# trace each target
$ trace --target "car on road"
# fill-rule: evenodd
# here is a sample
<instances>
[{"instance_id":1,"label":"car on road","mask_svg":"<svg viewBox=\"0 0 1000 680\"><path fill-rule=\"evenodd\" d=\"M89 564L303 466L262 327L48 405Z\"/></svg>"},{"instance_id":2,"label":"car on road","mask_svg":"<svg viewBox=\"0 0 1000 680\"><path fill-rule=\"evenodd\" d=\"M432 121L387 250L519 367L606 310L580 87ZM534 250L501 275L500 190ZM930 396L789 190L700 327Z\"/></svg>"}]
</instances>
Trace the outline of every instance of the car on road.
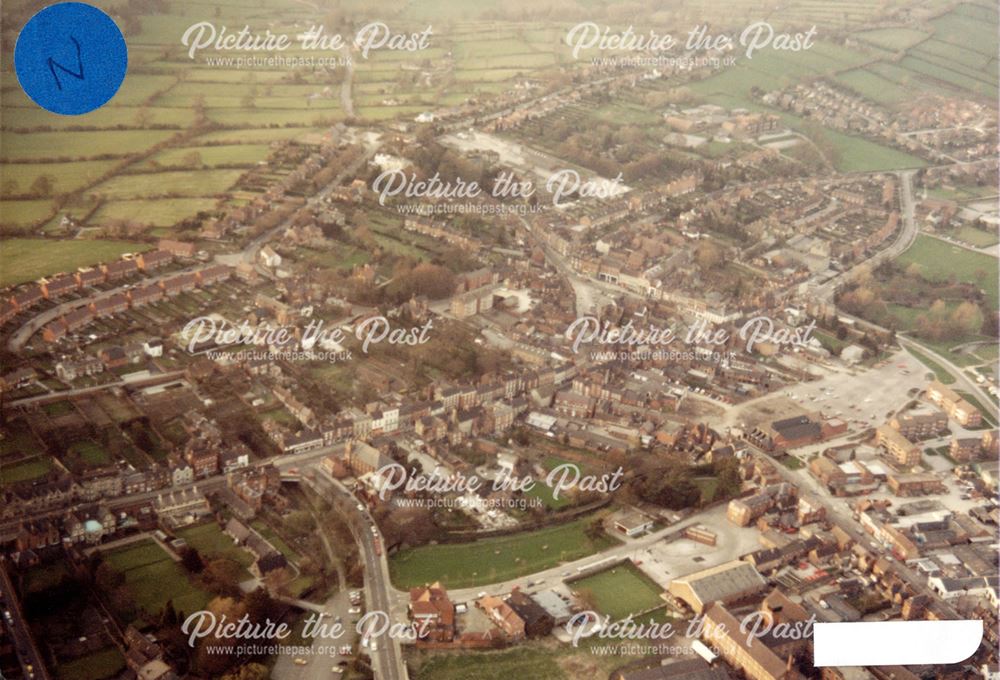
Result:
<instances>
[{"instance_id":1,"label":"car on road","mask_svg":"<svg viewBox=\"0 0 1000 680\"><path fill-rule=\"evenodd\" d=\"M304 666L308 664L308 660L304 658L300 657L294 659L294 664L300 666Z\"/></svg>"},{"instance_id":2,"label":"car on road","mask_svg":"<svg viewBox=\"0 0 1000 680\"><path fill-rule=\"evenodd\" d=\"M358 607L353 607L348 610L348 614L356 615L361 613L361 609Z\"/></svg>"}]
</instances>

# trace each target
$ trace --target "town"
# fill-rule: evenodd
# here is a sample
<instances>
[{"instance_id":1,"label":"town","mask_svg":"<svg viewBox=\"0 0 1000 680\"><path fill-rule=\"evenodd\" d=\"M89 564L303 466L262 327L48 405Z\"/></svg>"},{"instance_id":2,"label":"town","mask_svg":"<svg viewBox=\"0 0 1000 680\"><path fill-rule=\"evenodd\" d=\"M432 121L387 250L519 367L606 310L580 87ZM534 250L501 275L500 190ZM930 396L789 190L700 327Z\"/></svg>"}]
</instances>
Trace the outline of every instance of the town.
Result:
<instances>
[{"instance_id":1,"label":"town","mask_svg":"<svg viewBox=\"0 0 1000 680\"><path fill-rule=\"evenodd\" d=\"M618 26L620 8L569 3L560 19L526 6L368 10L328 8L325 35L368 35L367 43L330 42L347 67L236 69L207 60L247 41L321 35L319 5L271 0L255 8L215 5L215 20L190 0L127 4L115 18L138 42L128 80L109 106L69 122L35 109L5 79L0 159L0 677L85 680L502 678L645 680L999 678L998 325L997 8L988 2L794 3L779 22L761 5L634 12L638 37L696 24L735 35L767 17L777 49L764 48L761 32L733 65L688 67L682 58L727 56L725 44L658 44L653 61L633 60L627 44L573 43L572 26ZM982 620L984 637L974 655L951 665L815 666L813 623ZM231 47L206 36L228 21ZM21 26L32 12L18 2L9 22ZM627 636L630 625L665 635Z\"/></svg>"}]
</instances>

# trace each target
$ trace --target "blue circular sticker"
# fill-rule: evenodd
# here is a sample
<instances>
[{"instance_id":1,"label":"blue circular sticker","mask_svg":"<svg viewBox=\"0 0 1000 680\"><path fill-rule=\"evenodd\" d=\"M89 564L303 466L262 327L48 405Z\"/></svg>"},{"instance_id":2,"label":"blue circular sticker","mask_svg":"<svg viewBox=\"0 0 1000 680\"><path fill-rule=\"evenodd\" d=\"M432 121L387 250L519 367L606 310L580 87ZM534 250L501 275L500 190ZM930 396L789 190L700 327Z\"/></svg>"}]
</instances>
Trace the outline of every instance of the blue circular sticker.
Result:
<instances>
[{"instance_id":1,"label":"blue circular sticker","mask_svg":"<svg viewBox=\"0 0 1000 680\"><path fill-rule=\"evenodd\" d=\"M14 52L15 71L21 86L29 97L40 106L52 112L65 115L80 115L101 107L113 97L123 81L127 68L127 47L120 29L104 11L87 4L76 2L64 2L44 8L32 17L18 35Z\"/></svg>"}]
</instances>

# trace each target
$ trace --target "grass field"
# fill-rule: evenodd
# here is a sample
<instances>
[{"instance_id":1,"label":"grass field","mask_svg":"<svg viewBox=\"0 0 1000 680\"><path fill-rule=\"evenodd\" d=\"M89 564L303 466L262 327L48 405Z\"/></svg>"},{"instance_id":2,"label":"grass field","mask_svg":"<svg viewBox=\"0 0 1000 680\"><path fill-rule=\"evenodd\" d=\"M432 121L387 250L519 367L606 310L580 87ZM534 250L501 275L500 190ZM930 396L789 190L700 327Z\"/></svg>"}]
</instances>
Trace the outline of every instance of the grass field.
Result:
<instances>
[{"instance_id":1,"label":"grass field","mask_svg":"<svg viewBox=\"0 0 1000 680\"><path fill-rule=\"evenodd\" d=\"M61 680L102 680L115 677L125 668L125 660L120 651L115 646L105 649L60 665L56 670L57 677Z\"/></svg>"},{"instance_id":2,"label":"grass field","mask_svg":"<svg viewBox=\"0 0 1000 680\"><path fill-rule=\"evenodd\" d=\"M125 575L126 583L135 597L138 605L144 612L155 616L170 599L177 610L189 613L203 609L212 596L208 593L194 586L189 580L182 567L171 559L160 546L150 539L139 543L121 547L105 554L106 562Z\"/></svg>"},{"instance_id":3,"label":"grass field","mask_svg":"<svg viewBox=\"0 0 1000 680\"><path fill-rule=\"evenodd\" d=\"M89 161L62 163L42 163L0 164L0 191L4 196L26 194L40 178L48 178L51 187L48 195L70 192L96 181L113 167L117 161L109 160L105 161Z\"/></svg>"},{"instance_id":4,"label":"grass field","mask_svg":"<svg viewBox=\"0 0 1000 680\"><path fill-rule=\"evenodd\" d=\"M235 544L231 538L213 521L208 523L183 529L177 532L178 536L184 539L189 545L197 550L205 559L222 558L231 560L246 568L253 564L253 559L249 553Z\"/></svg>"},{"instance_id":5,"label":"grass field","mask_svg":"<svg viewBox=\"0 0 1000 680\"><path fill-rule=\"evenodd\" d=\"M997 409L995 406L991 407L986 406L977 398L968 392L962 391L957 391L961 396L973 406L979 410L982 415L983 422L992 427L996 427L997 423Z\"/></svg>"},{"instance_id":6,"label":"grass field","mask_svg":"<svg viewBox=\"0 0 1000 680\"><path fill-rule=\"evenodd\" d=\"M913 245L898 258L898 262L905 267L914 262L919 267L921 275L930 280L943 281L954 275L956 280L976 284L984 289L988 300L993 308L998 307L998 262L997 258L953 245L941 240L923 235L919 235Z\"/></svg>"},{"instance_id":7,"label":"grass field","mask_svg":"<svg viewBox=\"0 0 1000 680\"><path fill-rule=\"evenodd\" d=\"M184 197L211 196L224 192L232 186L244 171L226 169L224 170L195 170L173 171L117 176L95 187L94 191L110 198L146 198L159 196L170 197Z\"/></svg>"},{"instance_id":8,"label":"grass field","mask_svg":"<svg viewBox=\"0 0 1000 680\"><path fill-rule=\"evenodd\" d=\"M0 469L0 486L36 479L46 475L52 467L52 459L47 456L36 456L11 465L3 465Z\"/></svg>"},{"instance_id":9,"label":"grass field","mask_svg":"<svg viewBox=\"0 0 1000 680\"><path fill-rule=\"evenodd\" d=\"M47 275L65 271L74 271L78 268L119 258L124 253L144 251L150 249L151 245L120 241L90 240L69 240L61 241L42 239L26 239L19 238L0 241L0 286L8 286L34 280Z\"/></svg>"},{"instance_id":10,"label":"grass field","mask_svg":"<svg viewBox=\"0 0 1000 680\"><path fill-rule=\"evenodd\" d=\"M515 678L554 680L570 680L557 661L555 655L542 649L535 648L529 649L520 646L516 649L500 652L492 652L437 655L421 667L415 677L437 680L508 680Z\"/></svg>"},{"instance_id":11,"label":"grass field","mask_svg":"<svg viewBox=\"0 0 1000 680\"><path fill-rule=\"evenodd\" d=\"M94 215L92 222L99 223L114 219L134 220L158 227L169 227L184 219L201 211L209 211L215 209L216 199L212 198L166 198L164 199L133 199L113 200L103 203Z\"/></svg>"},{"instance_id":12,"label":"grass field","mask_svg":"<svg viewBox=\"0 0 1000 680\"><path fill-rule=\"evenodd\" d=\"M448 588L468 587L507 580L553 567L559 564L591 555L615 544L617 540L609 536L603 536L595 541L586 536L586 528L591 518L583 518L572 523L504 537L484 539L473 543L449 544L421 547L402 551L390 558L390 570L393 583L400 588L413 587L440 580Z\"/></svg>"},{"instance_id":13,"label":"grass field","mask_svg":"<svg viewBox=\"0 0 1000 680\"><path fill-rule=\"evenodd\" d=\"M92 440L76 441L70 446L69 451L78 455L83 462L89 466L96 467L107 464L111 462L110 456L102 447Z\"/></svg>"},{"instance_id":14,"label":"grass field","mask_svg":"<svg viewBox=\"0 0 1000 680\"><path fill-rule=\"evenodd\" d=\"M954 233L955 238L976 247L986 247L994 245L1000 240L996 232L988 231L979 229L969 226L963 226Z\"/></svg>"},{"instance_id":15,"label":"grass field","mask_svg":"<svg viewBox=\"0 0 1000 680\"><path fill-rule=\"evenodd\" d=\"M908 346L906 350L932 371L937 379L943 384L951 384L955 382L955 377L945 368L925 354Z\"/></svg>"},{"instance_id":16,"label":"grass field","mask_svg":"<svg viewBox=\"0 0 1000 680\"><path fill-rule=\"evenodd\" d=\"M570 587L577 592L599 612L616 620L624 618L630 614L636 614L653 609L663 604L661 597L662 589L630 561L593 575L571 582Z\"/></svg>"}]
</instances>

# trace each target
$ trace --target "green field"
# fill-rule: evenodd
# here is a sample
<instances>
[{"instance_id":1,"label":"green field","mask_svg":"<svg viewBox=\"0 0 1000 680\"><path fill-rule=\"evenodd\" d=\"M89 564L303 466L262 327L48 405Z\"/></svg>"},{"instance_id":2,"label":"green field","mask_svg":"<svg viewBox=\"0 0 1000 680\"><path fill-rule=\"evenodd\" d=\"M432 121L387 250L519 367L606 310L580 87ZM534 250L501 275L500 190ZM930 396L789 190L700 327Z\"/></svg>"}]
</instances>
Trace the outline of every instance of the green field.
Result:
<instances>
[{"instance_id":1,"label":"green field","mask_svg":"<svg viewBox=\"0 0 1000 680\"><path fill-rule=\"evenodd\" d=\"M203 609L211 598L210 594L192 584L180 564L174 562L159 545L150 539L142 542L115 549L105 554L106 561L113 567L124 574L126 581L140 609L154 617L171 599L176 610L188 613Z\"/></svg>"},{"instance_id":2,"label":"green field","mask_svg":"<svg viewBox=\"0 0 1000 680\"><path fill-rule=\"evenodd\" d=\"M42 132L4 136L0 159L5 161L86 158L100 155L123 156L145 150L175 134L169 131L149 130L105 130L103 131L84 131Z\"/></svg>"},{"instance_id":3,"label":"green field","mask_svg":"<svg viewBox=\"0 0 1000 680\"><path fill-rule=\"evenodd\" d=\"M547 650L537 648L527 649L520 645L517 649L500 652L491 652L436 655L421 667L414 677L419 679L448 680L510 680L514 678L545 680L571 680L557 662L556 655Z\"/></svg>"},{"instance_id":4,"label":"green field","mask_svg":"<svg viewBox=\"0 0 1000 680\"><path fill-rule=\"evenodd\" d=\"M619 620L631 614L635 615L661 606L664 602L661 597L662 589L630 561L601 572L569 583L570 587L602 614L610 616L612 620Z\"/></svg>"},{"instance_id":5,"label":"green field","mask_svg":"<svg viewBox=\"0 0 1000 680\"><path fill-rule=\"evenodd\" d=\"M233 166L239 165L248 166L264 160L270 151L267 144L235 144L229 145L183 147L163 151L150 158L149 164L157 164L165 166L197 167L201 165L210 167L226 165ZM193 160L197 162L192 165Z\"/></svg>"},{"instance_id":6,"label":"green field","mask_svg":"<svg viewBox=\"0 0 1000 680\"><path fill-rule=\"evenodd\" d=\"M424 546L399 552L390 559L390 571L393 583L399 588L409 588L440 580L448 588L469 587L508 580L553 567L561 563L586 557L616 544L618 540L605 535L596 541L587 537L586 530L591 518L584 518L567 524L509 536L485 539L471 543Z\"/></svg>"},{"instance_id":7,"label":"green field","mask_svg":"<svg viewBox=\"0 0 1000 680\"><path fill-rule=\"evenodd\" d=\"M93 191L111 198L125 199L158 197L184 197L211 196L222 193L231 188L244 170L198 170L172 171L138 174L119 175L95 187Z\"/></svg>"},{"instance_id":8,"label":"green field","mask_svg":"<svg viewBox=\"0 0 1000 680\"><path fill-rule=\"evenodd\" d=\"M992 308L998 308L998 262L997 258L953 245L939 239L923 235L919 235L913 245L896 260L905 267L914 262L919 267L921 275L930 280L943 281L952 276L957 280L976 284L983 288Z\"/></svg>"},{"instance_id":9,"label":"green field","mask_svg":"<svg viewBox=\"0 0 1000 680\"><path fill-rule=\"evenodd\" d=\"M216 205L216 198L165 198L163 199L134 199L112 200L103 203L91 220L96 223L100 223L115 219L132 220L158 227L169 227L184 219L201 211L212 211Z\"/></svg>"},{"instance_id":10,"label":"green field","mask_svg":"<svg viewBox=\"0 0 1000 680\"><path fill-rule=\"evenodd\" d=\"M4 464L0 469L0 486L8 485L39 478L47 474L52 467L52 459L47 456L36 456L10 465Z\"/></svg>"},{"instance_id":11,"label":"green field","mask_svg":"<svg viewBox=\"0 0 1000 680\"><path fill-rule=\"evenodd\" d=\"M91 240L58 240L16 238L0 241L0 286L8 286L33 280L59 272L70 272L82 267L117 259L124 253L144 251L150 249L151 245L121 241Z\"/></svg>"},{"instance_id":12,"label":"green field","mask_svg":"<svg viewBox=\"0 0 1000 680\"><path fill-rule=\"evenodd\" d=\"M980 411L984 423L991 427L997 427L997 408L994 406L990 409L977 398L968 392L959 390L958 392L963 398Z\"/></svg>"},{"instance_id":13,"label":"green field","mask_svg":"<svg viewBox=\"0 0 1000 680\"><path fill-rule=\"evenodd\" d=\"M3 196L20 195L52 195L73 191L97 181L117 163L112 160L104 161L87 161L63 163L34 163L0 164L0 192ZM34 193L33 188L43 178L47 178L50 185L50 190L42 194Z\"/></svg>"},{"instance_id":14,"label":"green field","mask_svg":"<svg viewBox=\"0 0 1000 680\"><path fill-rule=\"evenodd\" d=\"M97 467L111 463L110 455L102 447L92 440L81 441L75 442L70 446L69 451L74 454L78 455L83 462L88 466Z\"/></svg>"},{"instance_id":15,"label":"green field","mask_svg":"<svg viewBox=\"0 0 1000 680\"><path fill-rule=\"evenodd\" d=\"M102 680L115 677L125 668L125 660L120 651L115 646L105 649L60 665L56 670L57 677L63 680Z\"/></svg>"},{"instance_id":16,"label":"green field","mask_svg":"<svg viewBox=\"0 0 1000 680\"><path fill-rule=\"evenodd\" d=\"M1000 240L996 232L983 230L968 226L963 226L954 233L954 237L964 242L976 247L986 247L994 245Z\"/></svg>"},{"instance_id":17,"label":"green field","mask_svg":"<svg viewBox=\"0 0 1000 680\"><path fill-rule=\"evenodd\" d=\"M947 369L924 353L907 346L906 349L910 353L933 372L937 380L944 384L953 384L956 379Z\"/></svg>"},{"instance_id":18,"label":"green field","mask_svg":"<svg viewBox=\"0 0 1000 680\"><path fill-rule=\"evenodd\" d=\"M253 562L253 558L248 552L235 544L230 536L226 535L215 521L179 530L177 535L198 551L204 558L209 560L219 558L229 559L247 569Z\"/></svg>"},{"instance_id":19,"label":"green field","mask_svg":"<svg viewBox=\"0 0 1000 680\"><path fill-rule=\"evenodd\" d=\"M854 34L856 38L880 47L894 51L906 49L926 39L929 34L918 30L906 28L888 28L865 31Z\"/></svg>"}]
</instances>

